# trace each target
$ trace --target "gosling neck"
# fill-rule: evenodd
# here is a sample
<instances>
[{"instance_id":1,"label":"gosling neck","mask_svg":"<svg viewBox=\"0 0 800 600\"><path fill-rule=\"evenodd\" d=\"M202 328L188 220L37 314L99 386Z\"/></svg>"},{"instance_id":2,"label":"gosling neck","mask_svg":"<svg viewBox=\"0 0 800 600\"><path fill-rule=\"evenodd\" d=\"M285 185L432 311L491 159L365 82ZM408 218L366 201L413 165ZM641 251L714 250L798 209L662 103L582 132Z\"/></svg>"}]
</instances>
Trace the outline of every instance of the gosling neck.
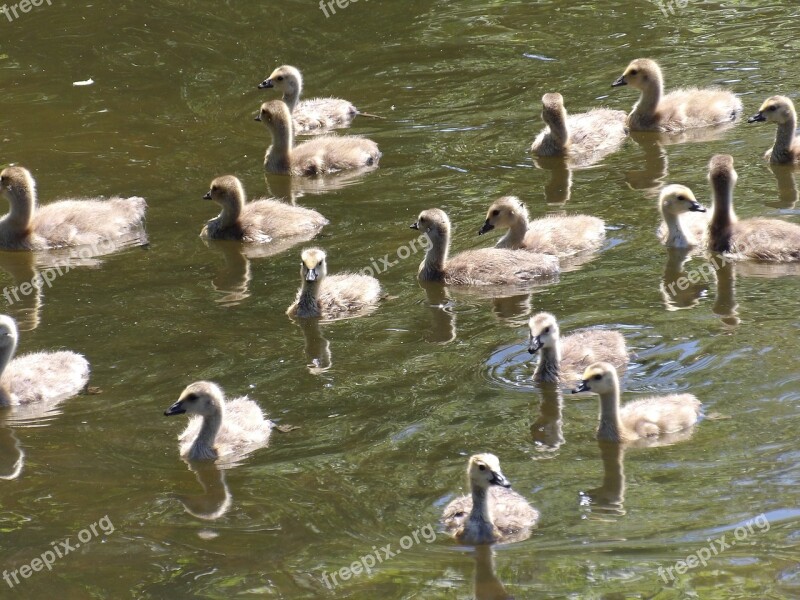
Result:
<instances>
[{"instance_id":1,"label":"gosling neck","mask_svg":"<svg viewBox=\"0 0 800 600\"><path fill-rule=\"evenodd\" d=\"M712 251L719 252L725 252L729 250L732 227L737 220L733 207L733 183L727 178L712 179L712 210L709 225L709 239Z\"/></svg>"},{"instance_id":2,"label":"gosling neck","mask_svg":"<svg viewBox=\"0 0 800 600\"><path fill-rule=\"evenodd\" d=\"M651 82L641 89L641 95L639 100L633 109L632 116L639 120L647 121L655 115L657 108L663 94L663 82L659 79Z\"/></svg>"},{"instance_id":3,"label":"gosling neck","mask_svg":"<svg viewBox=\"0 0 800 600\"><path fill-rule=\"evenodd\" d=\"M600 420L597 432L597 439L612 442L625 442L629 436L622 423L619 414L619 406L620 402L619 391L619 386L617 383L612 391L600 395Z\"/></svg>"},{"instance_id":4,"label":"gosling neck","mask_svg":"<svg viewBox=\"0 0 800 600\"><path fill-rule=\"evenodd\" d=\"M37 203L37 197L35 188L25 186L15 187L5 192L6 199L9 201L10 211L3 221L7 226L16 233L22 234L29 231L32 219L36 209Z\"/></svg>"},{"instance_id":5,"label":"gosling neck","mask_svg":"<svg viewBox=\"0 0 800 600\"><path fill-rule=\"evenodd\" d=\"M420 266L419 274L419 278L424 280L441 281L444 277L444 271L448 256L450 236L448 229L442 228L428 233L430 244L425 257Z\"/></svg>"},{"instance_id":6,"label":"gosling neck","mask_svg":"<svg viewBox=\"0 0 800 600\"><path fill-rule=\"evenodd\" d=\"M772 162L791 162L791 147L794 141L796 133L797 121L796 115L793 111L787 122L779 124L777 129L775 141L772 151Z\"/></svg>"},{"instance_id":7,"label":"gosling neck","mask_svg":"<svg viewBox=\"0 0 800 600\"><path fill-rule=\"evenodd\" d=\"M559 381L561 356L562 356L561 342L559 338L553 346L545 346L540 349L540 358L537 366L535 375L537 380L543 382L556 383Z\"/></svg>"},{"instance_id":8,"label":"gosling neck","mask_svg":"<svg viewBox=\"0 0 800 600\"><path fill-rule=\"evenodd\" d=\"M498 242L497 247L502 248L517 249L522 248L529 228L528 223L525 217L518 214L515 219L510 225L508 231L504 237Z\"/></svg>"},{"instance_id":9,"label":"gosling neck","mask_svg":"<svg viewBox=\"0 0 800 600\"><path fill-rule=\"evenodd\" d=\"M193 460L217 459L218 455L217 451L214 445L216 437L221 427L224 414L224 406L220 405L219 409L211 415L204 416L200 432L193 443L189 453L189 458Z\"/></svg>"},{"instance_id":10,"label":"gosling neck","mask_svg":"<svg viewBox=\"0 0 800 600\"><path fill-rule=\"evenodd\" d=\"M291 150L293 146L293 134L291 122L273 122L269 128L272 139L272 145L268 148L265 160L265 166L267 170L278 173L286 174L290 173L291 154Z\"/></svg>"},{"instance_id":11,"label":"gosling neck","mask_svg":"<svg viewBox=\"0 0 800 600\"><path fill-rule=\"evenodd\" d=\"M219 222L221 228L231 228L237 225L244 205L244 199L237 195L232 201L222 204L222 210L218 218Z\"/></svg>"},{"instance_id":12,"label":"gosling neck","mask_svg":"<svg viewBox=\"0 0 800 600\"><path fill-rule=\"evenodd\" d=\"M304 280L298 301L298 313L303 315L312 316L321 316L318 299L319 295L321 279L313 281Z\"/></svg>"},{"instance_id":13,"label":"gosling neck","mask_svg":"<svg viewBox=\"0 0 800 600\"><path fill-rule=\"evenodd\" d=\"M14 355L17 344L16 340L10 340L11 343L0 349L0 381L4 372ZM0 383L0 407L6 407L11 405L10 391L4 383Z\"/></svg>"},{"instance_id":14,"label":"gosling neck","mask_svg":"<svg viewBox=\"0 0 800 600\"><path fill-rule=\"evenodd\" d=\"M302 90L302 86L299 81L295 86L291 86L283 93L282 100L287 106L290 113L293 113L299 101L299 98Z\"/></svg>"},{"instance_id":15,"label":"gosling neck","mask_svg":"<svg viewBox=\"0 0 800 600\"><path fill-rule=\"evenodd\" d=\"M690 245L687 238L679 216L662 208L662 217L668 228L667 235L667 245L682 248L688 247Z\"/></svg>"},{"instance_id":16,"label":"gosling neck","mask_svg":"<svg viewBox=\"0 0 800 600\"><path fill-rule=\"evenodd\" d=\"M548 115L547 124L550 129L550 133L554 148L562 153L566 150L569 143L569 131L566 122L566 115L564 111L556 113L552 113Z\"/></svg>"},{"instance_id":17,"label":"gosling neck","mask_svg":"<svg viewBox=\"0 0 800 600\"><path fill-rule=\"evenodd\" d=\"M488 488L476 485L472 485L472 509L469 516L469 520L472 525L478 527L482 530L487 529L493 532L493 520L488 495Z\"/></svg>"}]
</instances>

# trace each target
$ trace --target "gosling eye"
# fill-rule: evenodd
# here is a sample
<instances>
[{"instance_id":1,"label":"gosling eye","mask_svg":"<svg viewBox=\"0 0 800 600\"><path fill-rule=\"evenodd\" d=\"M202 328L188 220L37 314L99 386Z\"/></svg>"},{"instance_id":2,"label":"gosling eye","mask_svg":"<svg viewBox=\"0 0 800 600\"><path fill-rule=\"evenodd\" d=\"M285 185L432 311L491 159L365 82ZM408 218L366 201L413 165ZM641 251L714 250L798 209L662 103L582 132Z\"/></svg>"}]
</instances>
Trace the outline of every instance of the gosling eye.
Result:
<instances>
[{"instance_id":1,"label":"gosling eye","mask_svg":"<svg viewBox=\"0 0 800 600\"><path fill-rule=\"evenodd\" d=\"M543 331L544 334L549 334L550 332L550 327L546 327Z\"/></svg>"},{"instance_id":2,"label":"gosling eye","mask_svg":"<svg viewBox=\"0 0 800 600\"><path fill-rule=\"evenodd\" d=\"M678 201L685 201L687 200L686 196L682 195L678 195L677 198Z\"/></svg>"},{"instance_id":3,"label":"gosling eye","mask_svg":"<svg viewBox=\"0 0 800 600\"><path fill-rule=\"evenodd\" d=\"M595 380L599 380L598 381L602 379L602 375L601 374L597 374L593 376L594 381Z\"/></svg>"},{"instance_id":4,"label":"gosling eye","mask_svg":"<svg viewBox=\"0 0 800 600\"><path fill-rule=\"evenodd\" d=\"M282 81L284 80L284 76L279 76L275 79L277 79L277 81Z\"/></svg>"},{"instance_id":5,"label":"gosling eye","mask_svg":"<svg viewBox=\"0 0 800 600\"><path fill-rule=\"evenodd\" d=\"M213 192L215 192L219 191L219 187L215 185L211 188L212 193Z\"/></svg>"},{"instance_id":6,"label":"gosling eye","mask_svg":"<svg viewBox=\"0 0 800 600\"><path fill-rule=\"evenodd\" d=\"M184 401L189 402L194 402L198 400L198 396L194 393L191 393L184 398Z\"/></svg>"},{"instance_id":7,"label":"gosling eye","mask_svg":"<svg viewBox=\"0 0 800 600\"><path fill-rule=\"evenodd\" d=\"M775 111L777 107L773 105L773 106L768 107L767 110L770 111Z\"/></svg>"},{"instance_id":8,"label":"gosling eye","mask_svg":"<svg viewBox=\"0 0 800 600\"><path fill-rule=\"evenodd\" d=\"M637 76L638 71L637 69L633 69L629 71L629 75L635 76L636 74Z\"/></svg>"},{"instance_id":9,"label":"gosling eye","mask_svg":"<svg viewBox=\"0 0 800 600\"><path fill-rule=\"evenodd\" d=\"M485 465L481 465L483 464L479 465L479 469L482 471L485 471L486 469Z\"/></svg>"},{"instance_id":10,"label":"gosling eye","mask_svg":"<svg viewBox=\"0 0 800 600\"><path fill-rule=\"evenodd\" d=\"M492 216L497 217L495 216L499 216L500 212L501 211L497 210L498 209L492 211Z\"/></svg>"}]
</instances>

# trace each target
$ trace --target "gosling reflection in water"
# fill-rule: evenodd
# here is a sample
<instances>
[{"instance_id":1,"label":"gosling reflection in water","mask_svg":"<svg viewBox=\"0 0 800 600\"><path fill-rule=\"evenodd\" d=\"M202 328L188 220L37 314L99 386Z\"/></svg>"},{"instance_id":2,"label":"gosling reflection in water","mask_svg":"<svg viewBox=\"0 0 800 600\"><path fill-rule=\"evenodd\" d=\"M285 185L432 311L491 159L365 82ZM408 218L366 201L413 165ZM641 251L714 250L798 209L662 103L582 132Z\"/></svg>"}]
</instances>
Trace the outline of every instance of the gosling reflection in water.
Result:
<instances>
[{"instance_id":1,"label":"gosling reflection in water","mask_svg":"<svg viewBox=\"0 0 800 600\"><path fill-rule=\"evenodd\" d=\"M579 493L581 506L587 507L596 518L621 516L625 516L624 501L625 487L624 458L625 448L623 444L599 440L598 444L603 468L603 477L602 484L598 487Z\"/></svg>"},{"instance_id":2,"label":"gosling reflection in water","mask_svg":"<svg viewBox=\"0 0 800 600\"><path fill-rule=\"evenodd\" d=\"M686 265L692 257L693 248L667 248L667 260L665 266L660 289L665 306L667 310L674 311L692 308L698 305L701 299L707 296L710 280L713 276L713 269L693 269L687 271ZM698 271L698 275L690 276L694 271ZM701 276L705 273L706 277Z\"/></svg>"},{"instance_id":3,"label":"gosling reflection in water","mask_svg":"<svg viewBox=\"0 0 800 600\"><path fill-rule=\"evenodd\" d=\"M18 478L22 472L24 463L25 454L12 428L8 426L6 419L8 413L8 409L0 409L0 480L13 480Z\"/></svg>"},{"instance_id":4,"label":"gosling reflection in water","mask_svg":"<svg viewBox=\"0 0 800 600\"><path fill-rule=\"evenodd\" d=\"M322 334L319 318L307 318L305 319L299 319L298 323L303 333L305 341L305 352L307 363L307 367L312 374L320 374L330 369L332 365L332 356L329 342Z\"/></svg>"},{"instance_id":5,"label":"gosling reflection in water","mask_svg":"<svg viewBox=\"0 0 800 600\"><path fill-rule=\"evenodd\" d=\"M425 329L423 333L426 341L431 343L446 344L453 342L457 338L456 318L453 301L450 296L447 286L439 282L425 281L420 280L419 284L426 293L426 300L431 316L431 326Z\"/></svg>"},{"instance_id":6,"label":"gosling reflection in water","mask_svg":"<svg viewBox=\"0 0 800 600\"><path fill-rule=\"evenodd\" d=\"M562 426L563 422L562 417L563 397L558 384L548 383L540 383L542 398L539 408L539 414L530 429L533 441L538 449L545 451L556 451L564 442Z\"/></svg>"},{"instance_id":7,"label":"gosling reflection in water","mask_svg":"<svg viewBox=\"0 0 800 600\"><path fill-rule=\"evenodd\" d=\"M797 204L799 194L797 188L795 175L797 167L793 165L770 164L769 168L775 177L777 184L779 201L775 202L767 202L766 205L772 207L780 209L794 209Z\"/></svg>"},{"instance_id":8,"label":"gosling reflection in water","mask_svg":"<svg viewBox=\"0 0 800 600\"><path fill-rule=\"evenodd\" d=\"M195 475L204 493L196 495L183 495L177 494L173 496L182 503L186 512L197 518L205 520L215 520L225 515L232 505L232 498L227 485L224 472L217 464L211 461L187 461L188 467Z\"/></svg>"},{"instance_id":9,"label":"gosling reflection in water","mask_svg":"<svg viewBox=\"0 0 800 600\"><path fill-rule=\"evenodd\" d=\"M567 203L570 199L571 195L572 179L572 170L561 157L538 157L533 159L533 164L539 169L548 171L550 175L544 186L544 196L546 203L562 205Z\"/></svg>"},{"instance_id":10,"label":"gosling reflection in water","mask_svg":"<svg viewBox=\"0 0 800 600\"><path fill-rule=\"evenodd\" d=\"M513 597L506 590L504 586L495 573L494 556L492 547L488 545L480 545L475 547L474 554L475 561L474 582L474 596L475 600L513 600Z\"/></svg>"}]
</instances>

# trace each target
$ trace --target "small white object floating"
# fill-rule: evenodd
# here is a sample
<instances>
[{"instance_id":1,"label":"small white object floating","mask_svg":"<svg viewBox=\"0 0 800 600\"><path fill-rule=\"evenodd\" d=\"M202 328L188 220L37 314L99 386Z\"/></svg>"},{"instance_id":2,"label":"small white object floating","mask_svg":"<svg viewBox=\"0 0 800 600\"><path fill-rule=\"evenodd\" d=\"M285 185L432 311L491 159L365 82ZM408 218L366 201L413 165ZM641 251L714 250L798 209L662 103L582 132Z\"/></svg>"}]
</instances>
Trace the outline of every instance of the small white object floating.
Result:
<instances>
[{"instance_id":1,"label":"small white object floating","mask_svg":"<svg viewBox=\"0 0 800 600\"><path fill-rule=\"evenodd\" d=\"M75 87L94 85L94 80L90 77L89 79L82 81L77 81L72 84Z\"/></svg>"}]
</instances>

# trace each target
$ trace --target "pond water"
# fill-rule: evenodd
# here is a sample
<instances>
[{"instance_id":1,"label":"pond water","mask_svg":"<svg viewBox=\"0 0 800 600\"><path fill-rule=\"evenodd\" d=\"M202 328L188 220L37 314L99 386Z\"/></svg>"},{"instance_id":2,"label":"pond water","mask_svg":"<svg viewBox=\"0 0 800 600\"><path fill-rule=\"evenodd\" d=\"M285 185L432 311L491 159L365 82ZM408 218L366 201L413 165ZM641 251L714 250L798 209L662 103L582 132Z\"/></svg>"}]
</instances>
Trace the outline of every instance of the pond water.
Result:
<instances>
[{"instance_id":1,"label":"pond water","mask_svg":"<svg viewBox=\"0 0 800 600\"><path fill-rule=\"evenodd\" d=\"M685 183L707 204L706 164L713 153L733 154L739 176L736 205L740 216L771 216L800 222L794 173L771 169L760 159L776 133L769 125L746 125L678 144L637 137L598 166L571 173L536 167L526 151L539 128L540 96L559 90L574 113L600 104L628 110L637 98L632 89L609 87L633 57L652 57L662 63L668 87L719 84L741 94L748 115L773 93L796 94L799 8L795 2L702 2L471 0L362 0L326 16L314 0L263 1L132 0L104 3L47 1L0 23L3 162L24 164L36 175L42 202L78 195L138 194L147 198L149 242L66 272L45 288L3 308L22 322L20 352L67 347L88 356L94 393L73 398L49 415L0 417L0 547L3 569L16 570L67 538L86 542L10 589L0 580L0 596L26 598L703 598L800 598L800 509L798 503L800 401L798 276L736 264L670 297L662 288L703 261L668 254L655 240L657 189L665 182ZM384 120L358 117L351 131L377 140L384 154L377 172L292 188L299 204L320 210L332 222L315 241L328 251L331 272L363 269L387 255L398 263L378 275L390 296L377 312L364 318L301 327L283 314L298 288L299 246L267 257L243 254L238 244L204 244L198 231L217 211L201 198L215 175L236 173L252 197L287 191L289 184L262 174L267 132L252 118L260 102L276 95L255 87L279 63L302 68L308 95L344 96ZM408 227L422 208L441 207L451 215L456 250L493 244L496 236L475 236L491 200L503 194L519 194L534 217L561 210L598 215L610 226L606 249L550 283L506 299L421 287L414 278L421 253L397 261L398 250L415 239ZM695 392L707 415L690 437L662 447L616 451L596 443L597 399L545 395L532 384L525 325L529 313L553 311L566 332L589 325L619 328L636 354L623 382L625 402L648 393ZM177 438L186 420L161 416L188 383L201 379L217 380L232 396L248 393L280 424L298 426L232 469L188 468L178 455ZM477 552L430 533L447 501L463 491L467 456L485 450L499 455L506 476L542 513L541 525L528 541ZM41 267L29 256L0 252L0 287L30 281ZM366 555L409 547L330 590L323 579ZM713 556L680 574L674 565L714 548Z\"/></svg>"}]
</instances>

